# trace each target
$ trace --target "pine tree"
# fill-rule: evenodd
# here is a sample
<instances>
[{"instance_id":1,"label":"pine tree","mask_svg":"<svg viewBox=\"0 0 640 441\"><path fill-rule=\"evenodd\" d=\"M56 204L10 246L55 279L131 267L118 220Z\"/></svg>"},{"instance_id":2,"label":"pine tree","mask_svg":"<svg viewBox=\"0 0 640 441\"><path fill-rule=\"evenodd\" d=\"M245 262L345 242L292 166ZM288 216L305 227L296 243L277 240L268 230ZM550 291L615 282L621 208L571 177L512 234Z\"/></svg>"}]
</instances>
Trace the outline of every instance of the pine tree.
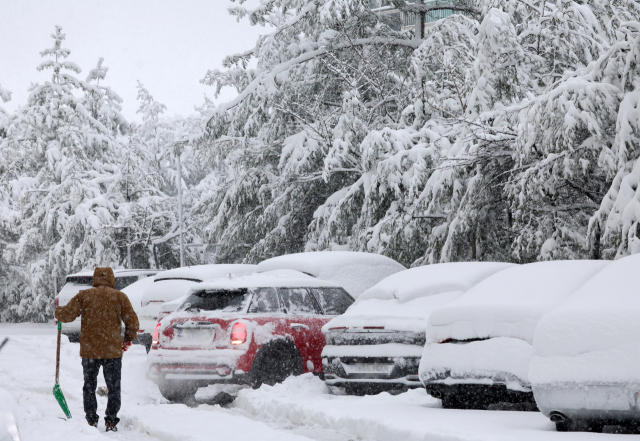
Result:
<instances>
[{"instance_id":1,"label":"pine tree","mask_svg":"<svg viewBox=\"0 0 640 441\"><path fill-rule=\"evenodd\" d=\"M108 227L118 219L120 202L114 183L117 169L112 153L119 146L111 130L92 115L75 93L87 94L91 88L71 74L81 72L77 65L67 60L71 52L62 46L65 36L58 25L52 37L54 46L41 52L42 57L52 57L39 65L38 70L52 70L51 81L32 86L27 104L19 109L7 130L7 137L3 145L3 151L22 156L22 165L11 184L14 188L15 210L19 212L21 221L19 241L7 247L5 254L10 264L25 268L21 277L10 284L23 290L17 308L11 309L12 318L36 320L44 320L52 316L54 286L61 286L65 276L82 268L100 265L118 265L120 257Z\"/></svg>"}]
</instances>

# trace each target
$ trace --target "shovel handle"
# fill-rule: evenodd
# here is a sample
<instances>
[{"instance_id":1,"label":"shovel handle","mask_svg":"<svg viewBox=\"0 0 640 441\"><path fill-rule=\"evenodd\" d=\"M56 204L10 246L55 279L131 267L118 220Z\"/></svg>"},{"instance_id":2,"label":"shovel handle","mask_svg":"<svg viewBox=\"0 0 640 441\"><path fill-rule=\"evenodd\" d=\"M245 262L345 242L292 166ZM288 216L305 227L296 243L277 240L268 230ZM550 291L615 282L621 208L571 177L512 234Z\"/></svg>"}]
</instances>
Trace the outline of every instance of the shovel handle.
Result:
<instances>
[{"instance_id":1,"label":"shovel handle","mask_svg":"<svg viewBox=\"0 0 640 441\"><path fill-rule=\"evenodd\" d=\"M55 385L59 384L59 374L60 358L61 336L61 323L62 322L58 321L57 326L57 349L56 360L56 364Z\"/></svg>"}]
</instances>

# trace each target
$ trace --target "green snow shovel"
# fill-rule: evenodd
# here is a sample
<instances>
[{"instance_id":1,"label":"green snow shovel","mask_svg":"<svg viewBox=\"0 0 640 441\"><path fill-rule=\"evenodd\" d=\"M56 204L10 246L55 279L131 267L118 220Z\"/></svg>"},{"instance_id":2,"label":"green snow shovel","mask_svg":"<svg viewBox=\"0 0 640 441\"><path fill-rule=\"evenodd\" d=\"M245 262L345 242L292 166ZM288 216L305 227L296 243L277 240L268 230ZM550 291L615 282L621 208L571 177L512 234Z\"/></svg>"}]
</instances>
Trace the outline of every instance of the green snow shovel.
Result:
<instances>
[{"instance_id":1,"label":"green snow shovel","mask_svg":"<svg viewBox=\"0 0 640 441\"><path fill-rule=\"evenodd\" d=\"M58 327L57 342L56 370L55 380L55 384L53 388L53 394L66 416L67 418L71 419L71 414L68 406L62 391L59 384L59 375L60 357L61 335L61 323L59 320L57 326Z\"/></svg>"}]
</instances>

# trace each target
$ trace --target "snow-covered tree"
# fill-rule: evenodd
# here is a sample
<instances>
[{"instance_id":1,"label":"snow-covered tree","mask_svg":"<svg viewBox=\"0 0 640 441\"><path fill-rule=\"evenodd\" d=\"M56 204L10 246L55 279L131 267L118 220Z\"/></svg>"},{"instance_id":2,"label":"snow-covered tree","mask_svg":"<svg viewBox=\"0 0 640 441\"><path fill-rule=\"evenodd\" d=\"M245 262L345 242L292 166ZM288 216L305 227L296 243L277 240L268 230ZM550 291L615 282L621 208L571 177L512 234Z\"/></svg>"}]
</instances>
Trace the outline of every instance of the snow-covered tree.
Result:
<instances>
[{"instance_id":1,"label":"snow-covered tree","mask_svg":"<svg viewBox=\"0 0 640 441\"><path fill-rule=\"evenodd\" d=\"M10 183L20 220L20 237L15 243L8 246L4 253L9 264L22 267L23 278L12 282L11 286L22 283L20 301L11 311L16 318L42 320L52 315L54 286L60 286L66 275L84 267L100 265L118 265L120 257L108 227L116 221L120 203L118 192L114 185L117 166L113 153L119 146L111 127L105 125L106 119L95 118L83 102L90 89L85 82L73 76L81 70L75 63L66 60L71 52L62 46L65 36L58 25L53 36L54 46L41 52L42 57L51 57L39 66L37 70L52 70L51 81L32 86L27 104L19 109L7 130L7 136L1 147L3 155L21 156L22 163Z\"/></svg>"}]
</instances>

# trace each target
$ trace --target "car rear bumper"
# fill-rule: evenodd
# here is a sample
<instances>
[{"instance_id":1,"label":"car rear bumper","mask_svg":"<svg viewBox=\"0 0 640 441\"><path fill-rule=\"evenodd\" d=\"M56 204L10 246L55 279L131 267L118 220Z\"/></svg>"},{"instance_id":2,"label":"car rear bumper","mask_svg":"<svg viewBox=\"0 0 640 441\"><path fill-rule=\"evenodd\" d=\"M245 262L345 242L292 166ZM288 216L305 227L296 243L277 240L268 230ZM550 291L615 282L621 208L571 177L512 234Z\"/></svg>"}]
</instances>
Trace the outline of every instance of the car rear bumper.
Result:
<instances>
[{"instance_id":1,"label":"car rear bumper","mask_svg":"<svg viewBox=\"0 0 640 441\"><path fill-rule=\"evenodd\" d=\"M640 423L640 383L596 384L583 384L575 383L570 384L535 385L533 389L536 400L541 411L545 416L549 417L551 413L558 412L574 420L596 420L613 424L617 422L624 423L633 422Z\"/></svg>"},{"instance_id":2,"label":"car rear bumper","mask_svg":"<svg viewBox=\"0 0 640 441\"><path fill-rule=\"evenodd\" d=\"M200 387L204 387L211 384L248 384L248 375L244 372L235 370L227 366L184 364L178 364L174 365L152 365L147 372L147 378L157 384L164 383L183 383Z\"/></svg>"},{"instance_id":3,"label":"car rear bumper","mask_svg":"<svg viewBox=\"0 0 640 441\"><path fill-rule=\"evenodd\" d=\"M418 374L418 367L421 359L417 357L350 357L346 356L336 357L323 357L323 364L325 383L330 386L345 387L351 386L380 391L384 390L418 388L422 387ZM375 372L386 368L385 372ZM371 370L367 371L367 366L371 366Z\"/></svg>"},{"instance_id":4,"label":"car rear bumper","mask_svg":"<svg viewBox=\"0 0 640 441\"><path fill-rule=\"evenodd\" d=\"M500 403L521 404L530 405L526 408L517 410L536 410L533 392L529 392L517 391L509 389L503 384L477 384L472 383L458 384L427 383L425 386L426 391L435 398L442 399L449 397L453 397L454 401L461 403L460 408L479 409L485 409L494 404Z\"/></svg>"},{"instance_id":5,"label":"car rear bumper","mask_svg":"<svg viewBox=\"0 0 640 441\"><path fill-rule=\"evenodd\" d=\"M246 362L248 355L246 350L235 349L187 350L159 348L161 349L152 349L148 355L149 368L147 374L147 378L157 383L169 381L181 381L194 382L200 385L223 383L230 383L245 384L245 371L238 368L251 364Z\"/></svg>"}]
</instances>

